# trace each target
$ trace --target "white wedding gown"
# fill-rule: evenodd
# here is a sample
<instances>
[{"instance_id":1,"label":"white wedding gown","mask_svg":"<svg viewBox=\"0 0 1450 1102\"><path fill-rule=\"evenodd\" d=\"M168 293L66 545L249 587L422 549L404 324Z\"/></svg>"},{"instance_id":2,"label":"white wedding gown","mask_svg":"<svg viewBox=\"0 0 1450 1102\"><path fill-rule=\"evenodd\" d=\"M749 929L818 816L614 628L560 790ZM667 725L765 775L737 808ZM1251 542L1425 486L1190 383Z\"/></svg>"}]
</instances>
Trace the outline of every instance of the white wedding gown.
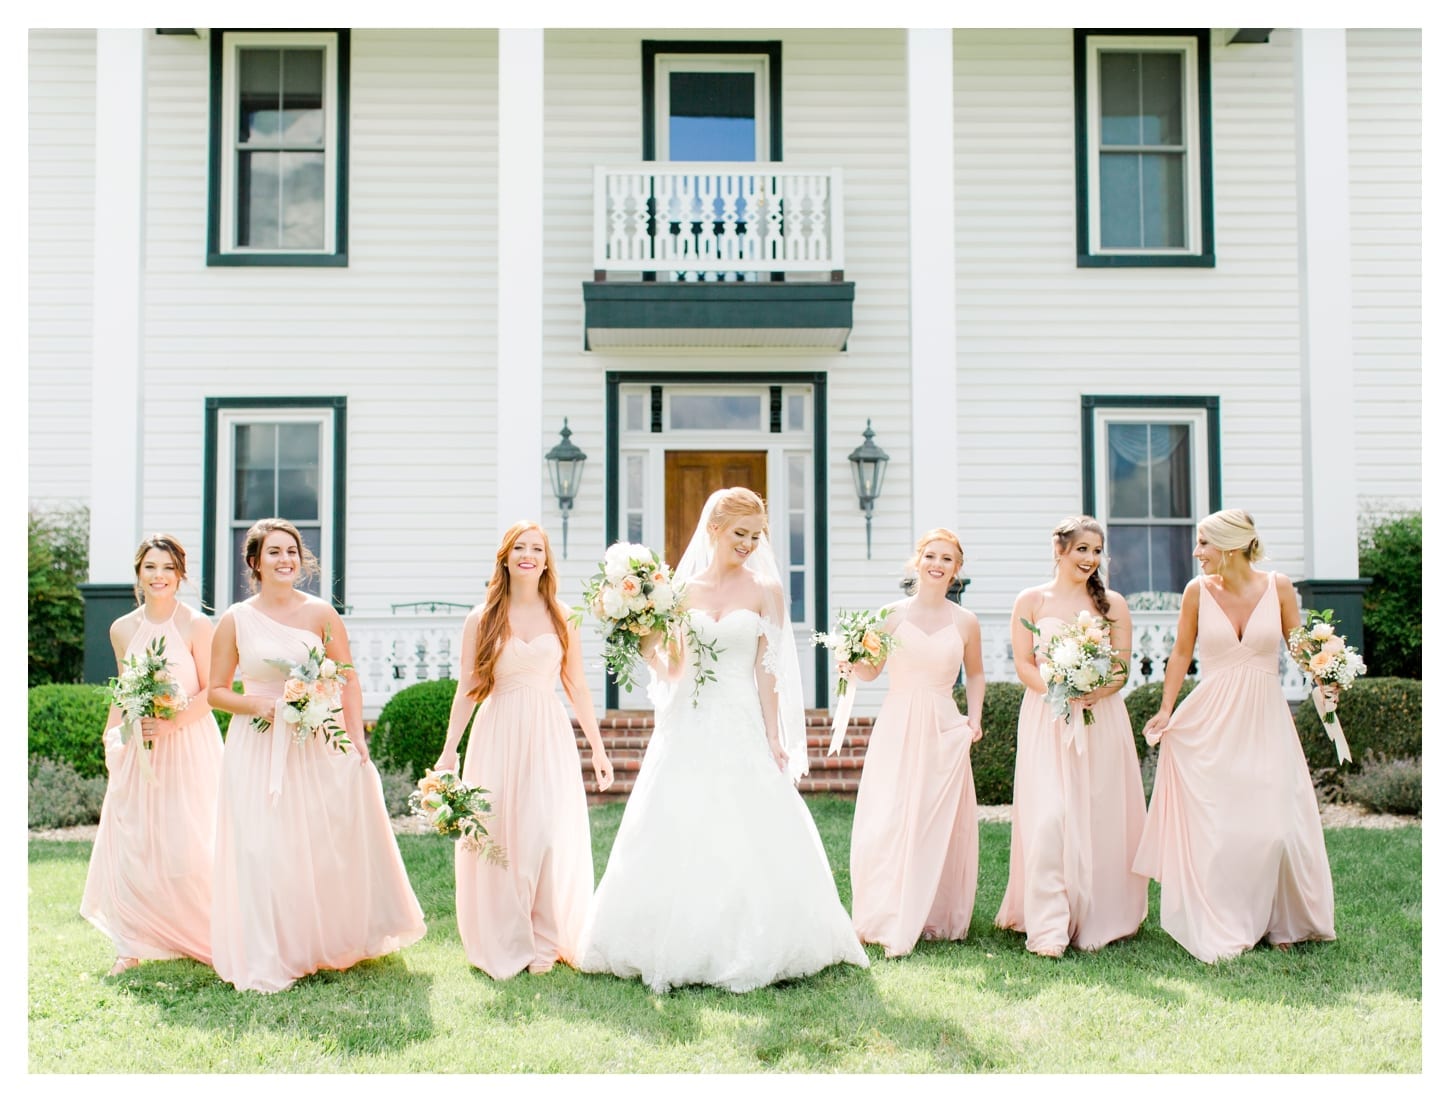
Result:
<instances>
[{"instance_id":1,"label":"white wedding gown","mask_svg":"<svg viewBox=\"0 0 1450 1102\"><path fill-rule=\"evenodd\" d=\"M817 829L800 795L769 754L755 679L756 642L766 623L751 609L735 609L716 622L698 609L690 612L696 631L716 646L715 681L704 683L695 708L688 674L656 718L656 726L587 919L580 957L580 970L639 978L657 993L685 984L708 984L739 993L814 972L841 961L865 967L868 961L840 899Z\"/></svg>"}]
</instances>

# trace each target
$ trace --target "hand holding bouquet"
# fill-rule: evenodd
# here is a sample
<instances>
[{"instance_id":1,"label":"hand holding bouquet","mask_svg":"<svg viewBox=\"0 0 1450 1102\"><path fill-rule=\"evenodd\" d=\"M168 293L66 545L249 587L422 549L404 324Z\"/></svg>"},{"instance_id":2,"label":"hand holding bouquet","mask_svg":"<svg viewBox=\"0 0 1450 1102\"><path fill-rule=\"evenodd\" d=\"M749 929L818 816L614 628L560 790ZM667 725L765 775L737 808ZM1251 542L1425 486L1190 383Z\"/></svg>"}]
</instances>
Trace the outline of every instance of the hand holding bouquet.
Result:
<instances>
[{"instance_id":1,"label":"hand holding bouquet","mask_svg":"<svg viewBox=\"0 0 1450 1102\"><path fill-rule=\"evenodd\" d=\"M1037 651L1040 657L1038 668L1046 683L1048 704L1054 713L1064 719L1070 719L1072 702L1112 683L1127 673L1127 663L1113 652L1111 641L1111 622L1083 610ZM1024 617L1020 622L1036 636L1041 637L1041 629ZM1089 706L1083 709L1083 726L1096 722Z\"/></svg>"},{"instance_id":2,"label":"hand holding bouquet","mask_svg":"<svg viewBox=\"0 0 1450 1102\"><path fill-rule=\"evenodd\" d=\"M148 718L174 719L187 704L187 698L170 672L165 653L165 636L154 639L142 654L126 656L118 676L108 679L108 690L113 703L123 715L122 742L126 741L128 728L131 732L139 731L140 720Z\"/></svg>"},{"instance_id":3,"label":"hand holding bouquet","mask_svg":"<svg viewBox=\"0 0 1450 1102\"><path fill-rule=\"evenodd\" d=\"M485 788L464 784L455 772L430 770L419 782L417 790L409 796L409 806L415 813L424 817L437 833L446 836L459 836L465 849L480 856L487 862L507 868L506 855L502 847L488 835L486 824L494 816Z\"/></svg>"},{"instance_id":4,"label":"hand holding bouquet","mask_svg":"<svg viewBox=\"0 0 1450 1102\"><path fill-rule=\"evenodd\" d=\"M294 740L299 744L316 734L331 741L335 747L345 753L351 749L351 743L344 729L335 717L341 713L341 694L346 682L346 672L354 668L351 663L340 663L328 657L324 651L329 637L324 633L323 646L310 648L305 659L296 663L273 659L268 660L271 665L286 672L287 678L283 688L282 705L277 714L285 723L294 727ZM251 723L259 731L267 731L273 724L264 716L253 716Z\"/></svg>"},{"instance_id":5,"label":"hand holding bouquet","mask_svg":"<svg viewBox=\"0 0 1450 1102\"><path fill-rule=\"evenodd\" d=\"M704 660L719 658L713 646L703 641L696 633L680 605L680 593L670 571L659 555L644 545L620 542L609 546L596 574L585 585L583 606L574 610L574 621L577 625L586 609L597 621L605 641L604 662L619 686L627 690L634 688L644 638L650 635L661 635L668 639L682 635L697 657L692 699L697 701L700 687L715 676Z\"/></svg>"},{"instance_id":6,"label":"hand holding bouquet","mask_svg":"<svg viewBox=\"0 0 1450 1102\"><path fill-rule=\"evenodd\" d=\"M895 638L883 629L889 611L883 608L873 612L862 610L840 612L830 633L813 632L813 642L830 649L838 663L854 664L864 659L879 667L896 644ZM841 745L854 701L855 685L848 674L839 674L836 682L837 706L832 725L832 737L827 756L837 753Z\"/></svg>"},{"instance_id":7,"label":"hand holding bouquet","mask_svg":"<svg viewBox=\"0 0 1450 1102\"><path fill-rule=\"evenodd\" d=\"M1289 637L1289 651L1296 664L1316 684L1312 696L1327 733L1334 742L1341 762L1352 759L1336 714L1336 705L1339 692L1350 687L1358 676L1366 672L1366 665L1355 648L1347 644L1345 638L1334 631L1333 609L1319 610L1305 609L1306 623L1292 630Z\"/></svg>"}]
</instances>

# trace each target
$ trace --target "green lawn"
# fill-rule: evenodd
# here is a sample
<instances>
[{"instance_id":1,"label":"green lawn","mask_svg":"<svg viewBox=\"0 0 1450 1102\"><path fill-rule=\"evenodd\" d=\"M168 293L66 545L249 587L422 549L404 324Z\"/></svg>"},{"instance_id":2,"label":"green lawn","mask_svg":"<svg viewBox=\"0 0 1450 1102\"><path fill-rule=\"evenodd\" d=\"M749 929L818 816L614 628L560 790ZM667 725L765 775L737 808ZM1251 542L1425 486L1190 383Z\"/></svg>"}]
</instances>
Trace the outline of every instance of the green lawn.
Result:
<instances>
[{"instance_id":1,"label":"green lawn","mask_svg":"<svg viewBox=\"0 0 1450 1102\"><path fill-rule=\"evenodd\" d=\"M111 945L77 914L90 844L31 841L29 848L29 1069L34 1072L697 1072L1421 1072L1421 830L1334 829L1326 834L1336 884L1338 941L1279 952L1263 949L1211 968L1192 959L1157 927L1157 885L1144 931L1131 942L1053 962L1026 954L1022 938L990 925L1005 886L1009 834L1006 825L983 825L978 902L968 942L924 944L910 957L885 962L873 946L869 971L841 965L809 979L737 996L699 987L656 997L637 981L577 974L566 967L498 984L465 964L454 921L451 844L432 836L399 838L402 852L431 929L424 940L399 954L340 973L321 973L276 996L236 992L194 961L150 963L110 979ZM846 799L808 799L848 904L847 856L853 804ZM623 807L592 808L596 872L602 871Z\"/></svg>"}]
</instances>

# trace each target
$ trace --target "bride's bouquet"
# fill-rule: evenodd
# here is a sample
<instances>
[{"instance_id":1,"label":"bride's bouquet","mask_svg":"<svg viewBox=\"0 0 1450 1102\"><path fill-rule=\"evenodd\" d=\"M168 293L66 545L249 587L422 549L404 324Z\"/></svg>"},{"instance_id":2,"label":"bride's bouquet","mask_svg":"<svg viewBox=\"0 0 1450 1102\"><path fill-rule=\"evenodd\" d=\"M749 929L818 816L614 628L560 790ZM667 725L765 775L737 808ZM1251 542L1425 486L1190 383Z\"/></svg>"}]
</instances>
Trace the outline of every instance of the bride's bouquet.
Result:
<instances>
[{"instance_id":1,"label":"bride's bouquet","mask_svg":"<svg viewBox=\"0 0 1450 1102\"><path fill-rule=\"evenodd\" d=\"M1064 719L1070 719L1072 701L1110 684L1127 673L1127 663L1114 653L1111 644L1111 623L1084 610L1076 618L1053 636L1039 652L1042 658L1039 668L1047 685L1047 700L1052 712ZM1040 627L1023 617L1020 622L1040 639ZM1083 708L1083 726L1095 723L1091 708Z\"/></svg>"},{"instance_id":2,"label":"bride's bouquet","mask_svg":"<svg viewBox=\"0 0 1450 1102\"><path fill-rule=\"evenodd\" d=\"M1352 759L1334 708L1323 692L1323 686L1332 685L1338 690L1348 689L1358 677L1366 672L1366 665L1356 649L1348 645L1344 637L1335 632L1331 608L1322 611L1305 609L1306 622L1290 632L1289 651L1296 664L1316 684L1311 695L1328 735L1334 743L1341 763Z\"/></svg>"},{"instance_id":3,"label":"bride's bouquet","mask_svg":"<svg viewBox=\"0 0 1450 1102\"><path fill-rule=\"evenodd\" d=\"M838 662L855 663L865 659L879 666L896 645L896 639L882 628L890 610L883 608L873 612L861 610L840 612L830 633L815 632L812 637L814 643L828 648ZM836 682L837 705L832 724L832 738L826 756L836 754L841 745L854 701L855 683L848 675L839 675Z\"/></svg>"},{"instance_id":4,"label":"bride's bouquet","mask_svg":"<svg viewBox=\"0 0 1450 1102\"><path fill-rule=\"evenodd\" d=\"M633 689L642 660L641 649L643 637L656 632L668 639L683 637L696 656L693 700L697 702L700 687L715 676L704 659L717 660L716 648L699 637L680 605L680 593L668 567L657 553L644 545L619 542L609 546L596 574L585 585L583 606L575 609L573 619L577 625L586 609L597 621L604 639L604 663L622 689Z\"/></svg>"},{"instance_id":5,"label":"bride's bouquet","mask_svg":"<svg viewBox=\"0 0 1450 1102\"><path fill-rule=\"evenodd\" d=\"M492 807L485 788L465 784L457 774L451 771L430 771L419 781L417 789L409 797L409 808L424 818L439 835L460 837L465 850L476 854L489 863L507 867L506 853L500 844L488 835L487 824L493 817Z\"/></svg>"},{"instance_id":6,"label":"bride's bouquet","mask_svg":"<svg viewBox=\"0 0 1450 1102\"><path fill-rule=\"evenodd\" d=\"M187 705L188 700L170 671L165 654L165 637L161 636L152 641L142 654L126 656L118 675L108 680L107 690L113 704L121 712L120 739L122 745L141 732L140 721L146 718L174 719ZM149 741L142 739L141 770L144 777L150 780L154 777L145 751L149 748Z\"/></svg>"},{"instance_id":7,"label":"bride's bouquet","mask_svg":"<svg viewBox=\"0 0 1450 1102\"><path fill-rule=\"evenodd\" d=\"M299 744L318 734L344 753L350 750L351 744L345 730L336 718L342 712L341 695L346 682L346 671L354 668L352 664L336 662L324 653L330 637L325 631L322 647L311 647L304 660L294 663L279 659L268 659L267 663L287 673L282 696L283 705L276 713L283 722L294 728L294 741ZM251 721L254 728L265 733L273 724L266 716L254 716Z\"/></svg>"}]
</instances>

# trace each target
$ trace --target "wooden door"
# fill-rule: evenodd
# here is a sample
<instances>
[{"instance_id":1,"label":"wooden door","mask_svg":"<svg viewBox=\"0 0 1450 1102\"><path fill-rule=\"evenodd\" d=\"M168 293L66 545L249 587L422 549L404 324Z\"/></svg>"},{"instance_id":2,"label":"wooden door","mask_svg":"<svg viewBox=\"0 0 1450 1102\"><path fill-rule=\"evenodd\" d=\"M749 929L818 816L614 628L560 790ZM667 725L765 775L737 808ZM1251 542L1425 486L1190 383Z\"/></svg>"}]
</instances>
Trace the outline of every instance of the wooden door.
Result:
<instances>
[{"instance_id":1,"label":"wooden door","mask_svg":"<svg viewBox=\"0 0 1450 1102\"><path fill-rule=\"evenodd\" d=\"M765 451L666 451L665 456L665 559L673 567L694 533L701 511L710 494L718 489L743 485L765 498L767 468Z\"/></svg>"}]
</instances>

